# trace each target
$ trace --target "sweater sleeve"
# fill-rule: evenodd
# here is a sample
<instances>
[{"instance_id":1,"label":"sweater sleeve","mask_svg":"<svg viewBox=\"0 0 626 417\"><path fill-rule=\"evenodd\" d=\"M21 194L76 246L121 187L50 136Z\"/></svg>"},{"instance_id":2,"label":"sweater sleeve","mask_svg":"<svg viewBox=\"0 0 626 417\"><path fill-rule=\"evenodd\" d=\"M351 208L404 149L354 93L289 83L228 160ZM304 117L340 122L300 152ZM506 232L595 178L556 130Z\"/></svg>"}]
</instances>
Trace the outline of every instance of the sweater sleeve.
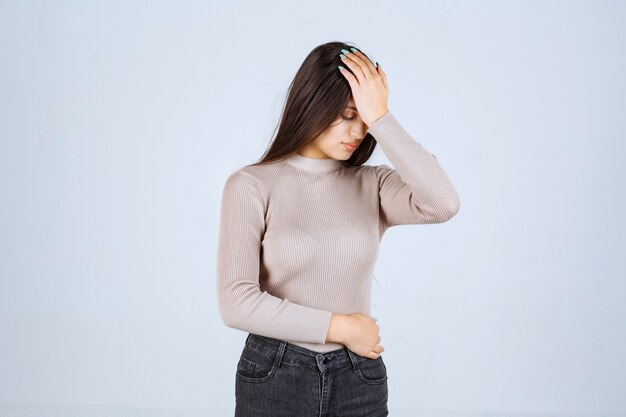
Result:
<instances>
[{"instance_id":1,"label":"sweater sleeve","mask_svg":"<svg viewBox=\"0 0 626 417\"><path fill-rule=\"evenodd\" d=\"M223 190L220 219L216 273L218 306L222 321L229 327L278 339L317 343L325 343L333 312L308 307L282 299L260 290L259 277L263 236L265 231L265 217L266 201L256 180L249 174L239 170L228 176Z\"/></svg>"},{"instance_id":2,"label":"sweater sleeve","mask_svg":"<svg viewBox=\"0 0 626 417\"><path fill-rule=\"evenodd\" d=\"M439 163L435 155L428 152L421 144L414 140L391 113L387 112L370 126L368 133L372 134L395 169L385 165L376 166L375 170L379 188L381 228L385 229L392 226L404 224L418 224L441 223L450 219L459 211L460 203L458 193Z\"/></svg>"}]
</instances>

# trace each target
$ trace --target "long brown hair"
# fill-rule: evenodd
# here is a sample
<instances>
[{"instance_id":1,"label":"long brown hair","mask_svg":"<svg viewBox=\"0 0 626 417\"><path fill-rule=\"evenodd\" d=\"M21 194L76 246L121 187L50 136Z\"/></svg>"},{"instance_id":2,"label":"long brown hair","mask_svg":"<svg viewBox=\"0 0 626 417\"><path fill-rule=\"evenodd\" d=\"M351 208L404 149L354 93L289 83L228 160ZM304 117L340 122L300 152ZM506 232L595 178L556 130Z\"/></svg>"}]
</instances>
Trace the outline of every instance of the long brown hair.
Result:
<instances>
[{"instance_id":1,"label":"long brown hair","mask_svg":"<svg viewBox=\"0 0 626 417\"><path fill-rule=\"evenodd\" d=\"M352 95L351 88L346 78L340 73L338 66L343 64L339 56L341 49L349 50L353 46L365 54L361 49L351 44L333 41L315 47L307 56L297 72L289 87L287 97L274 139L270 143L261 159L249 166L264 164L281 160L289 154L302 148L313 141L320 135L339 117L343 117L343 113ZM376 146L376 142L373 136L367 133L360 145L344 163L355 166L360 165L369 159ZM344 69L351 70L344 64Z\"/></svg>"}]
</instances>

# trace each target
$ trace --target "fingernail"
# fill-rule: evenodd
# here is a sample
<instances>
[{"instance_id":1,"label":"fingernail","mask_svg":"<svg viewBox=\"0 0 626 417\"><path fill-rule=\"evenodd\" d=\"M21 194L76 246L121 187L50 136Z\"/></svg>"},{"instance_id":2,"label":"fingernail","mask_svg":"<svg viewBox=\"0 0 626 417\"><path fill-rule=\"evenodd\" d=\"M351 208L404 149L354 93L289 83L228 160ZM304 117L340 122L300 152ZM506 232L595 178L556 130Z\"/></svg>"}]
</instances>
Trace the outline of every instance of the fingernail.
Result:
<instances>
[{"instance_id":1,"label":"fingernail","mask_svg":"<svg viewBox=\"0 0 626 417\"><path fill-rule=\"evenodd\" d=\"M341 70L346 69L342 66L340 65L337 67Z\"/></svg>"},{"instance_id":2,"label":"fingernail","mask_svg":"<svg viewBox=\"0 0 626 417\"><path fill-rule=\"evenodd\" d=\"M378 320L378 318L374 317L371 318L376 321Z\"/></svg>"},{"instance_id":3,"label":"fingernail","mask_svg":"<svg viewBox=\"0 0 626 417\"><path fill-rule=\"evenodd\" d=\"M349 48L354 52L358 51L358 49L353 47Z\"/></svg>"},{"instance_id":4,"label":"fingernail","mask_svg":"<svg viewBox=\"0 0 626 417\"><path fill-rule=\"evenodd\" d=\"M349 51L345 49L341 49L341 53L342 52L345 54L349 53Z\"/></svg>"}]
</instances>

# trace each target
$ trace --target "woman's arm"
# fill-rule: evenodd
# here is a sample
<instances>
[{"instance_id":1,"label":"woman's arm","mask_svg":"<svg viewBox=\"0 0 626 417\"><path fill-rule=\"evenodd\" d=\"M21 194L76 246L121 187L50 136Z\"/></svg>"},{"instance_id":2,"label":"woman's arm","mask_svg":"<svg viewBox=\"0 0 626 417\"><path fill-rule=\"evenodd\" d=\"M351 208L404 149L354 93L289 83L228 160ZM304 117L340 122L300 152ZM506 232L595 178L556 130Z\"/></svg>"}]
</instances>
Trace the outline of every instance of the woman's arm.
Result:
<instances>
[{"instance_id":1,"label":"woman's arm","mask_svg":"<svg viewBox=\"0 0 626 417\"><path fill-rule=\"evenodd\" d=\"M265 228L265 214L266 202L256 181L250 174L236 170L225 182L222 198L217 261L217 296L219 311L223 322L229 327L274 338L316 343L325 343L331 322L332 312L308 307L282 299L260 290L259 279L261 244Z\"/></svg>"},{"instance_id":2,"label":"woman's arm","mask_svg":"<svg viewBox=\"0 0 626 417\"><path fill-rule=\"evenodd\" d=\"M395 225L406 224L441 223L450 219L459 211L460 203L458 193L434 155L428 152L421 144L414 140L391 113L387 112L370 126L368 133L372 134L395 169L385 165L376 166L375 171L379 187L381 224L384 229Z\"/></svg>"}]
</instances>

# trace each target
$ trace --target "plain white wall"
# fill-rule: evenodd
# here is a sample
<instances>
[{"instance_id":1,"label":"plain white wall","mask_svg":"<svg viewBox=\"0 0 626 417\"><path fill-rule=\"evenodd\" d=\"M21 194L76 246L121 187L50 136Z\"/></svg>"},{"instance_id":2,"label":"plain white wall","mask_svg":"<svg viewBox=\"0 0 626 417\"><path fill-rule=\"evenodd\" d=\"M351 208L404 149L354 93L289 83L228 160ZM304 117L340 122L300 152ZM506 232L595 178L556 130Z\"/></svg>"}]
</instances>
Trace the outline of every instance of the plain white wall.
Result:
<instances>
[{"instance_id":1,"label":"plain white wall","mask_svg":"<svg viewBox=\"0 0 626 417\"><path fill-rule=\"evenodd\" d=\"M235 366L247 333L225 327L219 317L214 290L217 229L222 188L228 174L262 155L277 122L289 82L312 47L333 40L354 42L382 64L390 80L389 107L405 128L439 160L461 194L461 211L445 224L402 226L389 230L383 240L373 286L372 314L378 317L389 375L391 415L507 415L626 414L626 263L625 259L626 149L626 3L614 1L335 2L67 1L2 1L0 5L0 416L150 416L233 415ZM379 147L370 164L388 163Z\"/></svg>"}]
</instances>

